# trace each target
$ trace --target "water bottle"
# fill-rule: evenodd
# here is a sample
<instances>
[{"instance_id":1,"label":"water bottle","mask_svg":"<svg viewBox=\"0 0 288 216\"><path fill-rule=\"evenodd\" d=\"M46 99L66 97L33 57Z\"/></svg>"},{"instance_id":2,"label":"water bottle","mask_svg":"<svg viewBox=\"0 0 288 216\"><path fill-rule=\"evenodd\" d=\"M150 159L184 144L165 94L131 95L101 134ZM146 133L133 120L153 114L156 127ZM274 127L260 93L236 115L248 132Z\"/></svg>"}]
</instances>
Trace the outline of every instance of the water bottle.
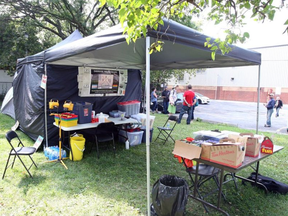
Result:
<instances>
[{"instance_id":1,"label":"water bottle","mask_svg":"<svg viewBox=\"0 0 288 216\"><path fill-rule=\"evenodd\" d=\"M129 147L129 142L130 141L126 140L125 145L125 146L128 151Z\"/></svg>"},{"instance_id":2,"label":"water bottle","mask_svg":"<svg viewBox=\"0 0 288 216\"><path fill-rule=\"evenodd\" d=\"M66 154L66 152L63 148L61 151L61 155L62 159L67 157Z\"/></svg>"},{"instance_id":3,"label":"water bottle","mask_svg":"<svg viewBox=\"0 0 288 216\"><path fill-rule=\"evenodd\" d=\"M49 154L50 155L52 151L51 151L50 147L46 147L48 148L45 148L44 153L45 157L48 158L49 158Z\"/></svg>"},{"instance_id":4,"label":"water bottle","mask_svg":"<svg viewBox=\"0 0 288 216\"><path fill-rule=\"evenodd\" d=\"M167 126L166 124L167 129L170 129L170 122L168 120Z\"/></svg>"}]
</instances>

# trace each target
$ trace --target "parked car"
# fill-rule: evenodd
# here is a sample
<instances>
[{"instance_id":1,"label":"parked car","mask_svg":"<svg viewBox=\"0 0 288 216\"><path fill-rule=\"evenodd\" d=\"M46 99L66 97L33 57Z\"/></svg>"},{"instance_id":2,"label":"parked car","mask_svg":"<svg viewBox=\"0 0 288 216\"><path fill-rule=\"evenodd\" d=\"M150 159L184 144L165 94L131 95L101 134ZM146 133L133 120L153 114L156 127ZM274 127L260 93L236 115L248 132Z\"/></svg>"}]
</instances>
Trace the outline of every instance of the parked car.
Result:
<instances>
[{"instance_id":1,"label":"parked car","mask_svg":"<svg viewBox=\"0 0 288 216\"><path fill-rule=\"evenodd\" d=\"M181 110L183 103L183 94L185 93L181 92L183 93L178 93L177 96L176 109L176 113L179 113ZM199 93L195 92L195 94L199 104L208 104L210 99L207 97ZM162 112L163 110L163 99L160 97L159 96L158 103L158 111Z\"/></svg>"},{"instance_id":2,"label":"parked car","mask_svg":"<svg viewBox=\"0 0 288 216\"><path fill-rule=\"evenodd\" d=\"M195 94L199 104L208 104L210 100L209 98L197 92L195 92Z\"/></svg>"}]
</instances>

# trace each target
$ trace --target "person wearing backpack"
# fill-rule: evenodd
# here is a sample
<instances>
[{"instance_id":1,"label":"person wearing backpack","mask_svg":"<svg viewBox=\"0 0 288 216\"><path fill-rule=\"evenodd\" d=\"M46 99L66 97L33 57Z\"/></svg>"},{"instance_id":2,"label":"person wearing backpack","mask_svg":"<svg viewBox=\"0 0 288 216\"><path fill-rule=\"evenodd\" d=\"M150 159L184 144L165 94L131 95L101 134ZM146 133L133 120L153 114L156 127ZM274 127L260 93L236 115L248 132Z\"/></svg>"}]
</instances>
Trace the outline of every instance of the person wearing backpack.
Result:
<instances>
[{"instance_id":1,"label":"person wearing backpack","mask_svg":"<svg viewBox=\"0 0 288 216\"><path fill-rule=\"evenodd\" d=\"M275 117L279 117L279 112L281 108L282 110L283 104L283 103L279 96L277 96L276 99L275 107L276 111L276 113Z\"/></svg>"}]
</instances>

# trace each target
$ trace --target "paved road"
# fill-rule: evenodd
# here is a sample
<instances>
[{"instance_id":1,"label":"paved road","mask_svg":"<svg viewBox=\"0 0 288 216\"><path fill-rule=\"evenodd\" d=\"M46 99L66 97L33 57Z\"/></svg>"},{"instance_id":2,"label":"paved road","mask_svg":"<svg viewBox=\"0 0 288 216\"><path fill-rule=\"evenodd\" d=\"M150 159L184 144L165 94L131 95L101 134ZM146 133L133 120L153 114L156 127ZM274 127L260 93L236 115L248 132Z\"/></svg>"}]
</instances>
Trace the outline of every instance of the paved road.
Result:
<instances>
[{"instance_id":1,"label":"paved road","mask_svg":"<svg viewBox=\"0 0 288 216\"><path fill-rule=\"evenodd\" d=\"M240 128L256 130L257 108L257 103L247 102L224 101L222 100L211 100L208 105L204 105L200 104L196 108L194 113L195 119L199 118L205 121L221 123L224 123L237 126ZM259 105L259 125L258 130L259 132L264 131L275 132L283 134L287 134L288 112L288 106L284 104L283 108L280 111L280 116L276 118L275 115L276 112L275 109L271 119L272 124L271 128L263 127L266 122L266 113L267 111L262 102Z\"/></svg>"}]
</instances>

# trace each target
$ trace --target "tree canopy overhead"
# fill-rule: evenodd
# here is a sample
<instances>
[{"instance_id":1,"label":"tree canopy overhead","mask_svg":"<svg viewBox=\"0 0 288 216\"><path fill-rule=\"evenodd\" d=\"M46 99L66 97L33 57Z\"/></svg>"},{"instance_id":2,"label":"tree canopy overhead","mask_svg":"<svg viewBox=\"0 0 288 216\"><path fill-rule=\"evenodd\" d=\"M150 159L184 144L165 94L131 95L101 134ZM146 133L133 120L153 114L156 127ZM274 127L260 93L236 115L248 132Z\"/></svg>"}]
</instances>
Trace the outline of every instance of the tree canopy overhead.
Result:
<instances>
[{"instance_id":1,"label":"tree canopy overhead","mask_svg":"<svg viewBox=\"0 0 288 216\"><path fill-rule=\"evenodd\" d=\"M119 23L116 11L119 10L104 4L101 8L99 1L89 0L41 0L0 0L0 27L2 30L0 33L0 68L12 75L14 74L17 59L39 52L48 48L67 37L77 29L81 32L83 36L88 36L108 26L112 26Z\"/></svg>"},{"instance_id":2,"label":"tree canopy overhead","mask_svg":"<svg viewBox=\"0 0 288 216\"><path fill-rule=\"evenodd\" d=\"M71 1L69 0L45 0L41 1L37 0L0 0L0 5L14 12L12 18L13 20L21 18L28 18L33 21L35 26L49 31L63 39L64 39L70 34L77 29L85 36L95 33L96 29L100 29L103 24L108 25L114 25L118 23L118 19L115 13L116 9L112 8L105 4L100 7L100 1L78 0Z\"/></svg>"},{"instance_id":3,"label":"tree canopy overhead","mask_svg":"<svg viewBox=\"0 0 288 216\"><path fill-rule=\"evenodd\" d=\"M273 0L209 0L100 0L102 5L109 5L119 9L119 19L124 28L124 32L128 34L127 42L135 41L143 35L146 36L147 30L147 25L151 28L157 29L158 25L163 24L162 17L170 18L172 16L183 17L187 9L192 16L198 16L205 11L207 20L213 20L217 24L225 21L230 28L225 31L226 37L223 41L218 38L214 41L212 41L208 38L205 45L215 52L212 52L212 59L215 54L216 50L220 49L223 54L230 51L228 44L231 44L239 42L244 42L249 36L249 32L237 33L233 30L244 27L247 16L254 20L262 21L269 20L273 20L276 11L283 5L275 6L275 1L273 5ZM162 45L161 41L156 44L153 44L154 50L160 51ZM283 25L283 29L287 34L288 19Z\"/></svg>"}]
</instances>

